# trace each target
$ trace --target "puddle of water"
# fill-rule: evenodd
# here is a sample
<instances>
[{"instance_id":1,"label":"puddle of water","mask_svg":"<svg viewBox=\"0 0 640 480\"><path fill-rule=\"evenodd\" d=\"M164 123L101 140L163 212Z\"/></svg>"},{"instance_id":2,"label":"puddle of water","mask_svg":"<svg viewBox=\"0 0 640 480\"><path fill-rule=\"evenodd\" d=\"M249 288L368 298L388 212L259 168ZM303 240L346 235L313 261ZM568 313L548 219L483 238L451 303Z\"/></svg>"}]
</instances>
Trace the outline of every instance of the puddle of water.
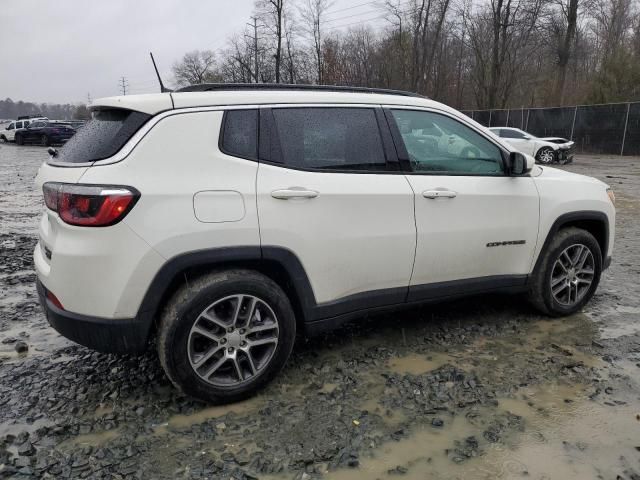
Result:
<instances>
[{"instance_id":1,"label":"puddle of water","mask_svg":"<svg viewBox=\"0 0 640 480\"><path fill-rule=\"evenodd\" d=\"M525 431L508 433L500 443L488 443L482 436L482 428L474 427L462 414L452 418L442 430L429 427L418 428L408 437L396 442L385 443L376 450L371 458L361 458L360 468L331 471L324 478L331 480L353 480L365 478L390 479L397 478L396 466L408 469L402 478L409 480L436 479L454 479L475 480L529 478L544 479L559 478L614 478L624 470L621 455L632 462L639 457L635 448L640 442L640 421L636 420L638 406L607 407L589 400L580 386L546 385L537 388L520 389L516 398L499 398L499 408L492 414L508 411L524 418ZM446 451L454 446L454 440L463 440L472 434L478 440L484 453L461 464L454 463ZM483 416L488 418L492 412L483 411Z\"/></svg>"},{"instance_id":2,"label":"puddle of water","mask_svg":"<svg viewBox=\"0 0 640 480\"><path fill-rule=\"evenodd\" d=\"M328 394L333 393L339 385L335 383L326 383L320 388L319 393Z\"/></svg>"},{"instance_id":3,"label":"puddle of water","mask_svg":"<svg viewBox=\"0 0 640 480\"><path fill-rule=\"evenodd\" d=\"M398 409L388 409L381 405L376 398L370 398L360 405L361 410L365 410L370 413L378 415L383 419L384 423L393 426L399 425L407 420L406 416L402 410Z\"/></svg>"},{"instance_id":4,"label":"puddle of water","mask_svg":"<svg viewBox=\"0 0 640 480\"><path fill-rule=\"evenodd\" d=\"M113 413L114 410L112 406L107 405L103 404L100 404L96 409L93 415L95 419L96 418L99 418L103 416L108 414Z\"/></svg>"},{"instance_id":5,"label":"puddle of water","mask_svg":"<svg viewBox=\"0 0 640 480\"><path fill-rule=\"evenodd\" d=\"M118 437L120 433L118 428L113 430L109 430L81 435L74 437L60 444L61 450L66 446L72 447L83 446L87 446L96 447L101 446Z\"/></svg>"},{"instance_id":6,"label":"puddle of water","mask_svg":"<svg viewBox=\"0 0 640 480\"><path fill-rule=\"evenodd\" d=\"M436 369L454 360L449 355L436 353L430 354L426 356L413 353L411 353L405 356L391 358L388 363L388 367L392 372L400 374L406 374L419 375Z\"/></svg>"},{"instance_id":7,"label":"puddle of water","mask_svg":"<svg viewBox=\"0 0 640 480\"><path fill-rule=\"evenodd\" d=\"M25 423L19 422L15 423L9 422L4 422L0 423L0 438L1 438L8 434L17 434L23 432L27 432L31 433L42 427L47 427L53 425L53 422L45 418L41 418L36 420L32 423Z\"/></svg>"},{"instance_id":8,"label":"puddle of water","mask_svg":"<svg viewBox=\"0 0 640 480\"><path fill-rule=\"evenodd\" d=\"M194 425L200 424L212 419L218 418L231 413L240 415L249 413L256 410L262 404L262 400L258 397L254 397L247 400L227 405L208 407L189 415L180 414L170 417L167 422L157 426L155 430L156 435L164 433L169 429L187 429Z\"/></svg>"}]
</instances>

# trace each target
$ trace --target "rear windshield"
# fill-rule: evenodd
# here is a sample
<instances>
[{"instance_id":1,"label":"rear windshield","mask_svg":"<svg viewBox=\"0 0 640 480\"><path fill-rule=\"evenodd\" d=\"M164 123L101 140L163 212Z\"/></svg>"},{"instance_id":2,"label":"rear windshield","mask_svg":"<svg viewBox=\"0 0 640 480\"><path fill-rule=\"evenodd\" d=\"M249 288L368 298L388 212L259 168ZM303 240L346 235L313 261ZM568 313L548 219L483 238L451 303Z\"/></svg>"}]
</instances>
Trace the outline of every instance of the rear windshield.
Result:
<instances>
[{"instance_id":1,"label":"rear windshield","mask_svg":"<svg viewBox=\"0 0 640 480\"><path fill-rule=\"evenodd\" d=\"M108 109L94 112L92 118L60 149L58 154L53 160L54 162L73 163L91 162L107 158L119 151L122 147L151 116L140 112L122 109Z\"/></svg>"}]
</instances>

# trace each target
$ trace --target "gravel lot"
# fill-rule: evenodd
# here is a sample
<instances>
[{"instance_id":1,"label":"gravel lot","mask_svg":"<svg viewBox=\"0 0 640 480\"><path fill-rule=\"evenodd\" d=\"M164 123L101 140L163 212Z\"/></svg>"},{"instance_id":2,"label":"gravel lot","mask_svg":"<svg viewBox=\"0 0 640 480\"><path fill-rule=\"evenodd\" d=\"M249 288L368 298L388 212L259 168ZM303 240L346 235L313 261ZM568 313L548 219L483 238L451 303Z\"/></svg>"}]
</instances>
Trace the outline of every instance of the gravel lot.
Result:
<instances>
[{"instance_id":1,"label":"gravel lot","mask_svg":"<svg viewBox=\"0 0 640 480\"><path fill-rule=\"evenodd\" d=\"M640 158L604 156L580 156L565 169L598 177L610 183L616 192L618 212L616 249L611 269L606 273L598 293L582 314L552 321L532 311L518 296L489 296L364 319L324 337L299 342L285 371L266 390L251 400L224 407L207 407L177 393L163 374L153 352L140 358L99 354L65 340L48 326L37 302L31 256L36 239L42 197L32 182L47 149L0 144L0 478L97 478L334 479L391 478L424 479L564 478L640 479L640 189Z\"/></svg>"}]
</instances>

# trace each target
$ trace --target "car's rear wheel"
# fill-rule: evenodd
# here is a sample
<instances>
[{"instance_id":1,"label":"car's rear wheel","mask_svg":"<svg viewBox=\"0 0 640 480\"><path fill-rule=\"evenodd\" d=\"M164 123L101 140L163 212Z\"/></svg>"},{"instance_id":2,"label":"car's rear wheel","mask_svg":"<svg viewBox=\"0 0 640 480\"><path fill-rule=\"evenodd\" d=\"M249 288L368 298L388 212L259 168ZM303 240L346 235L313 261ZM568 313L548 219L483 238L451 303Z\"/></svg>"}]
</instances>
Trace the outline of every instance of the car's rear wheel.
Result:
<instances>
[{"instance_id":1,"label":"car's rear wheel","mask_svg":"<svg viewBox=\"0 0 640 480\"><path fill-rule=\"evenodd\" d=\"M230 270L209 274L193 280L177 291L165 308L161 318L157 347L161 363L170 380L184 392L209 403L225 403L235 401L251 395L264 386L281 370L289 356L295 339L296 327L294 314L288 298L279 286L269 278L256 272L245 270Z\"/></svg>"},{"instance_id":2,"label":"car's rear wheel","mask_svg":"<svg viewBox=\"0 0 640 480\"><path fill-rule=\"evenodd\" d=\"M41 143L41 145L45 146L49 146L50 145L50 141L48 136L46 134L42 134L40 139Z\"/></svg>"},{"instance_id":3,"label":"car's rear wheel","mask_svg":"<svg viewBox=\"0 0 640 480\"><path fill-rule=\"evenodd\" d=\"M571 227L559 231L550 243L546 251L541 253L542 258L533 275L529 295L530 302L543 313L554 316L570 315L580 310L591 298L595 292L599 283L602 270L602 255L599 244L592 234L582 229Z\"/></svg>"},{"instance_id":4,"label":"car's rear wheel","mask_svg":"<svg viewBox=\"0 0 640 480\"><path fill-rule=\"evenodd\" d=\"M536 156L537 161L542 164L552 164L555 160L555 153L552 148L548 147L542 147L538 152Z\"/></svg>"},{"instance_id":5,"label":"car's rear wheel","mask_svg":"<svg viewBox=\"0 0 640 480\"><path fill-rule=\"evenodd\" d=\"M15 143L18 145L22 145L24 144L24 140L22 136L23 135L16 135L15 138Z\"/></svg>"}]
</instances>

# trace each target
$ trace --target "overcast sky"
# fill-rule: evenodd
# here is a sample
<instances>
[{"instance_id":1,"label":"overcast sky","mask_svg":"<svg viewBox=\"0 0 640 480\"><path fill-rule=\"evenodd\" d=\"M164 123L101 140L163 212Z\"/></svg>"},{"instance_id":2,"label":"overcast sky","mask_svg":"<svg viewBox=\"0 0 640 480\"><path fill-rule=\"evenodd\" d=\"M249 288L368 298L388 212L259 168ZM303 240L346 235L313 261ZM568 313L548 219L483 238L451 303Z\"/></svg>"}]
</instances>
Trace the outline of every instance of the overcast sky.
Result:
<instances>
[{"instance_id":1,"label":"overcast sky","mask_svg":"<svg viewBox=\"0 0 640 480\"><path fill-rule=\"evenodd\" d=\"M88 93L94 98L119 94L118 81L123 75L128 79L131 94L154 92L159 89L147 52L153 52L166 84L171 80L171 65L187 51L222 48L228 36L243 29L253 10L254 0L15 0L0 0L0 98L49 103L86 102ZM333 29L370 19L374 22L382 22L375 2L364 0L335 0L327 16Z\"/></svg>"}]
</instances>

